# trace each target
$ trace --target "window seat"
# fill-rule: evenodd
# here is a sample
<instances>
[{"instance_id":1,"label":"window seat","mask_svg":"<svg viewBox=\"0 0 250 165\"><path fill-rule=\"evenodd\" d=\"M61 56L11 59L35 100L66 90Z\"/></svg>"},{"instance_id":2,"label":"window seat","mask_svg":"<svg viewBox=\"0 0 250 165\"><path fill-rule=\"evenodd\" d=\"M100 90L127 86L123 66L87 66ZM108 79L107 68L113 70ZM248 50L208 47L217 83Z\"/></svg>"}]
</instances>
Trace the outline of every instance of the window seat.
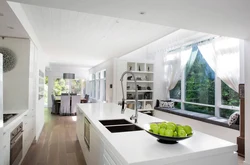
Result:
<instances>
[{"instance_id":1,"label":"window seat","mask_svg":"<svg viewBox=\"0 0 250 165\"><path fill-rule=\"evenodd\" d=\"M234 124L230 126L228 125L227 120L227 119L219 117L216 117L211 115L203 114L195 112L180 109L172 108L166 108L160 107L156 107L153 109L168 113L185 117L204 122L220 126L237 130L239 130L239 125Z\"/></svg>"}]
</instances>

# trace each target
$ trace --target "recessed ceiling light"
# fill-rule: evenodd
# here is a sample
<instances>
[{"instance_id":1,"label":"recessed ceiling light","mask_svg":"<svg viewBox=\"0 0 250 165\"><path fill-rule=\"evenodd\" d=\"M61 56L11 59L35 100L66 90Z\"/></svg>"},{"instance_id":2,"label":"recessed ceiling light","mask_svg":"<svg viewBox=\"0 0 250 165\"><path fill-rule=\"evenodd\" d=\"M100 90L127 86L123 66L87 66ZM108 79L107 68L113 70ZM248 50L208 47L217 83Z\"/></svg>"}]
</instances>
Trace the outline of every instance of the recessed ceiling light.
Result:
<instances>
[{"instance_id":1,"label":"recessed ceiling light","mask_svg":"<svg viewBox=\"0 0 250 165\"><path fill-rule=\"evenodd\" d=\"M9 29L13 30L14 28L15 27L8 26Z\"/></svg>"},{"instance_id":2,"label":"recessed ceiling light","mask_svg":"<svg viewBox=\"0 0 250 165\"><path fill-rule=\"evenodd\" d=\"M0 13L0 16L4 16L4 14L2 13Z\"/></svg>"},{"instance_id":3,"label":"recessed ceiling light","mask_svg":"<svg viewBox=\"0 0 250 165\"><path fill-rule=\"evenodd\" d=\"M143 15L147 12L140 12L141 15Z\"/></svg>"}]
</instances>

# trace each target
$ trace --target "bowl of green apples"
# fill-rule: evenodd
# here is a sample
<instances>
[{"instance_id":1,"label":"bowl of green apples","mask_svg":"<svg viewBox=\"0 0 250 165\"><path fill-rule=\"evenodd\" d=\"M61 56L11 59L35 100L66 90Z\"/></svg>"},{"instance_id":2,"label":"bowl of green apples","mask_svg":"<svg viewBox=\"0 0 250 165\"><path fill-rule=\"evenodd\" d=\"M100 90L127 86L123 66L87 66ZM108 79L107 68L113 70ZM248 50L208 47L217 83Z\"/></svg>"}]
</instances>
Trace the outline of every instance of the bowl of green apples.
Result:
<instances>
[{"instance_id":1,"label":"bowl of green apples","mask_svg":"<svg viewBox=\"0 0 250 165\"><path fill-rule=\"evenodd\" d=\"M187 139L193 136L193 131L191 127L187 125L183 125L177 124L173 122L154 122L145 125L144 128L146 132L155 137L158 139L158 142L170 144L174 144L181 140Z\"/></svg>"}]
</instances>

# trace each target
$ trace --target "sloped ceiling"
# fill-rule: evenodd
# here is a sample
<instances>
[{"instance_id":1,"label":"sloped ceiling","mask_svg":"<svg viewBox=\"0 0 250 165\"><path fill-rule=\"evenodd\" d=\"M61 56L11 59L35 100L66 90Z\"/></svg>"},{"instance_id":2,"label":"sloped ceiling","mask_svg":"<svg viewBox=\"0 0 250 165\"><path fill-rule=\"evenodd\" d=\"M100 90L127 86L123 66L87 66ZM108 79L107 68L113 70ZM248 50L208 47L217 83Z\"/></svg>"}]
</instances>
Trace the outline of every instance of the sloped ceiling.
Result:
<instances>
[{"instance_id":1,"label":"sloped ceiling","mask_svg":"<svg viewBox=\"0 0 250 165\"><path fill-rule=\"evenodd\" d=\"M16 37L23 38L27 38L29 37L27 33L12 10L9 6L7 2L4 0L0 0L0 36Z\"/></svg>"},{"instance_id":2,"label":"sloped ceiling","mask_svg":"<svg viewBox=\"0 0 250 165\"><path fill-rule=\"evenodd\" d=\"M71 10L102 15L122 18L157 24L184 29L214 34L240 38L243 39L250 39L250 9L249 11L250 4L250 0L177 0L10 0L17 2L44 6L49 7ZM139 14L141 11L146 12L144 15Z\"/></svg>"},{"instance_id":3,"label":"sloped ceiling","mask_svg":"<svg viewBox=\"0 0 250 165\"><path fill-rule=\"evenodd\" d=\"M176 30L177 29L158 25L123 19L79 12L60 9L49 8L22 4L23 9L27 15L28 19L34 30L45 53L49 55L50 62L66 64L77 64L87 66L94 66L110 58L121 56L143 46L168 34Z\"/></svg>"}]
</instances>

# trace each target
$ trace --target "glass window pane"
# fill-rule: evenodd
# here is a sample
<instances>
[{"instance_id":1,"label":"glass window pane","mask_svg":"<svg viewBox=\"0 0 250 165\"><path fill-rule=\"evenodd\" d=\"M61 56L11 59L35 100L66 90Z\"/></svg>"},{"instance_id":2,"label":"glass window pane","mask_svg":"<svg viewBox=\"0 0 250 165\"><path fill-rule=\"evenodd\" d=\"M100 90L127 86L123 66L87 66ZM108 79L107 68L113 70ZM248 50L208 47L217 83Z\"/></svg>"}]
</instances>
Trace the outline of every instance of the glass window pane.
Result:
<instances>
[{"instance_id":1,"label":"glass window pane","mask_svg":"<svg viewBox=\"0 0 250 165\"><path fill-rule=\"evenodd\" d=\"M228 119L231 115L232 114L238 110L223 109L221 107L220 112L220 116L224 118L227 118Z\"/></svg>"},{"instance_id":2,"label":"glass window pane","mask_svg":"<svg viewBox=\"0 0 250 165\"><path fill-rule=\"evenodd\" d=\"M57 78L54 82L54 84L53 91L55 95L61 95L61 93L68 93L69 91L69 85L67 85L67 83L65 79Z\"/></svg>"},{"instance_id":3,"label":"glass window pane","mask_svg":"<svg viewBox=\"0 0 250 165\"><path fill-rule=\"evenodd\" d=\"M170 98L175 99L179 99L180 101L181 97L181 80L179 80L174 89L170 90Z\"/></svg>"},{"instance_id":4,"label":"glass window pane","mask_svg":"<svg viewBox=\"0 0 250 165\"><path fill-rule=\"evenodd\" d=\"M82 82L81 80L71 80L71 93L81 94Z\"/></svg>"},{"instance_id":5,"label":"glass window pane","mask_svg":"<svg viewBox=\"0 0 250 165\"><path fill-rule=\"evenodd\" d=\"M221 82L221 104L224 105L235 106L239 106L239 97L237 92L236 92L227 85L222 81Z\"/></svg>"},{"instance_id":6,"label":"glass window pane","mask_svg":"<svg viewBox=\"0 0 250 165\"><path fill-rule=\"evenodd\" d=\"M180 109L181 109L181 103L179 102L175 102L175 108Z\"/></svg>"},{"instance_id":7,"label":"glass window pane","mask_svg":"<svg viewBox=\"0 0 250 165\"><path fill-rule=\"evenodd\" d=\"M214 105L215 103L215 74L206 61L203 57L199 50L196 54L192 54L190 57L186 70L185 85L185 90L186 88L185 94L186 98L185 98L187 102L192 102L205 104Z\"/></svg>"},{"instance_id":8,"label":"glass window pane","mask_svg":"<svg viewBox=\"0 0 250 165\"><path fill-rule=\"evenodd\" d=\"M197 105L194 105L185 103L184 106L185 106L185 110L196 112L206 114L213 115L215 114L215 110L214 107L209 107Z\"/></svg>"}]
</instances>

